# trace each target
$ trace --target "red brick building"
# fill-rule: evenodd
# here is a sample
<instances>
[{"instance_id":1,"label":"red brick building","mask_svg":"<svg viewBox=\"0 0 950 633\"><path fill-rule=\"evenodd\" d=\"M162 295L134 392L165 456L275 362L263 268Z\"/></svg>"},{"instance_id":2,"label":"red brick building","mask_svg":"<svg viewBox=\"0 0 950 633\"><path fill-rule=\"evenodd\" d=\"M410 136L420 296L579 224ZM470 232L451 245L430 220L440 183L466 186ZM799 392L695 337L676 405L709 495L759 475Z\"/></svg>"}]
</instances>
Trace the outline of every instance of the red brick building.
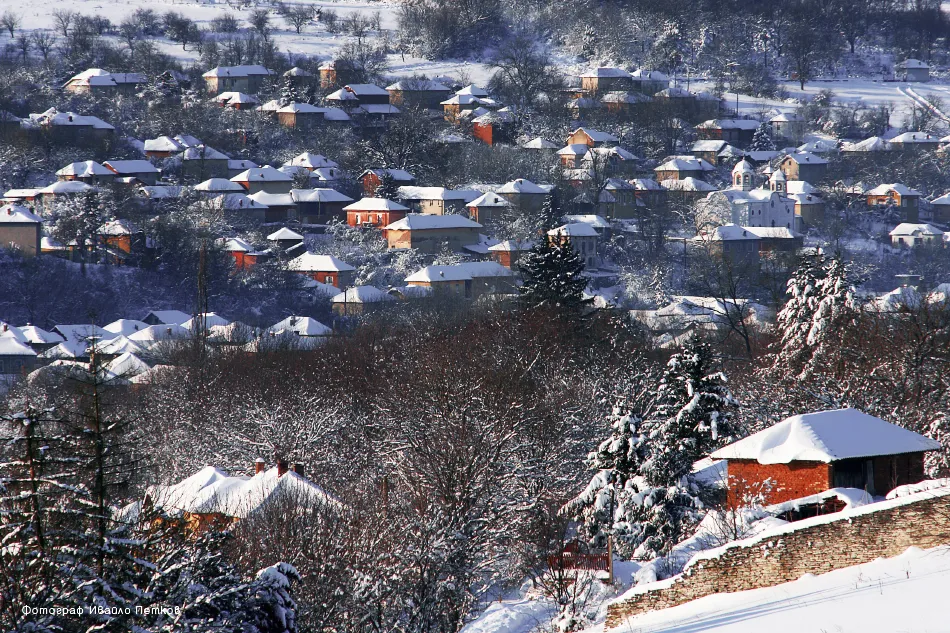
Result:
<instances>
[{"instance_id":1,"label":"red brick building","mask_svg":"<svg viewBox=\"0 0 950 633\"><path fill-rule=\"evenodd\" d=\"M863 490L872 495L885 495L898 486L920 482L924 479L924 452L940 449L940 444L934 440L853 409L841 409L794 416L713 453L712 458L726 460L727 464L730 504L742 505L742 497L748 494L761 494L766 504L776 504L817 494L832 488L850 488Z\"/></svg>"}]
</instances>

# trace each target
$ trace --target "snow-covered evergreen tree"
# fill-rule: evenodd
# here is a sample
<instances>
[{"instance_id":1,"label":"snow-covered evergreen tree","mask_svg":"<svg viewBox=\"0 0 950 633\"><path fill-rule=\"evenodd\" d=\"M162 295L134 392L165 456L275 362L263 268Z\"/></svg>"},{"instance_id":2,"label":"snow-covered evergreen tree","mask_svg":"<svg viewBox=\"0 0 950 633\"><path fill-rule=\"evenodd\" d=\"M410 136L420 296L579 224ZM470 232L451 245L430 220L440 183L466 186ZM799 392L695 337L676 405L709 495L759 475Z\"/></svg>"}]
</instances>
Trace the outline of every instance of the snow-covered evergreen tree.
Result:
<instances>
[{"instance_id":1,"label":"snow-covered evergreen tree","mask_svg":"<svg viewBox=\"0 0 950 633\"><path fill-rule=\"evenodd\" d=\"M819 254L803 259L788 285L789 300L777 316L777 323L782 334L775 365L776 369L804 379L820 368L835 352L837 339L841 334L842 328L855 317L857 308L854 295L853 276L848 265L837 258L828 258Z\"/></svg>"},{"instance_id":2,"label":"snow-covered evergreen tree","mask_svg":"<svg viewBox=\"0 0 950 633\"><path fill-rule=\"evenodd\" d=\"M693 463L701 459L720 446L729 442L735 432L732 422L732 413L737 404L728 387L725 374L713 368L714 359L712 349L708 343L697 338L691 338L682 351L672 356L658 387L656 413L645 423L650 440L650 457L644 466L643 472L650 484L656 486L676 486L690 473Z\"/></svg>"},{"instance_id":3,"label":"snow-covered evergreen tree","mask_svg":"<svg viewBox=\"0 0 950 633\"><path fill-rule=\"evenodd\" d=\"M755 132L749 146L749 151L774 151L776 148L771 136L771 132L767 123L761 123Z\"/></svg>"},{"instance_id":4,"label":"snow-covered evergreen tree","mask_svg":"<svg viewBox=\"0 0 950 633\"><path fill-rule=\"evenodd\" d=\"M582 296L588 280L582 275L584 268L583 260L567 240L560 242L543 238L521 258L519 263L524 284L519 289L526 302L532 306L545 306L561 308L577 309L590 302Z\"/></svg>"}]
</instances>

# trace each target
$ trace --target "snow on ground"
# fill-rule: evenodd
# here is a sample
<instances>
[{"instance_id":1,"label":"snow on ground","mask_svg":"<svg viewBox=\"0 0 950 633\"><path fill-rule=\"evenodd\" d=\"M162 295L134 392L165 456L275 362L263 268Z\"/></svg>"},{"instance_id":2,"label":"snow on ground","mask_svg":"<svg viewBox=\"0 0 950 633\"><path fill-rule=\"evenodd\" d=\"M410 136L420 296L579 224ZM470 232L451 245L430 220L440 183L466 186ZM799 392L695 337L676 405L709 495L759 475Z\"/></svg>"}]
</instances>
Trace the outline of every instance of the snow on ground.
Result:
<instances>
[{"instance_id":1,"label":"snow on ground","mask_svg":"<svg viewBox=\"0 0 950 633\"><path fill-rule=\"evenodd\" d=\"M193 20L201 27L207 29L212 20L227 13L234 15L245 28L250 9L233 8L223 1L187 2L171 0L75 0L64 8L86 15L104 15L116 25L139 8L150 8L160 15L168 11L178 12ZM293 57L305 55L329 59L345 44L355 39L348 35L328 33L322 24L308 24L300 35L293 31L275 12L271 13L271 21L273 29L272 36L279 50ZM492 73L484 64L458 60L430 61L416 57L393 54L388 57L392 76L408 76L414 74L464 76L470 81L480 85L486 84ZM376 11L380 12L382 29L390 31L397 29L397 2L302 0L290 0L288 4L307 4L335 11L341 19L357 12L367 17ZM16 11L23 19L22 28L27 30L54 29L52 13L65 7L59 0L36 0L23 7L17 7ZM180 45L163 38L152 38L159 50L184 63L191 63L197 60L198 53L191 46L186 52ZM119 44L117 37L107 36L111 40Z\"/></svg>"},{"instance_id":2,"label":"snow on ground","mask_svg":"<svg viewBox=\"0 0 950 633\"><path fill-rule=\"evenodd\" d=\"M950 547L944 546L925 551L912 547L900 556L842 569L818 576L807 574L798 580L773 587L729 594L718 594L668 609L651 612L632 617L623 625L612 630L618 633L648 633L662 631L668 633L713 633L717 631L732 633L800 633L804 631L834 631L838 633L934 633L950 631L950 620L946 607L946 596L950 594ZM599 633L603 631L602 623L585 633Z\"/></svg>"},{"instance_id":3,"label":"snow on ground","mask_svg":"<svg viewBox=\"0 0 950 633\"><path fill-rule=\"evenodd\" d=\"M521 598L521 599L492 603L478 618L463 627L461 633L530 633L550 623L557 613L556 605L551 600Z\"/></svg>"}]
</instances>

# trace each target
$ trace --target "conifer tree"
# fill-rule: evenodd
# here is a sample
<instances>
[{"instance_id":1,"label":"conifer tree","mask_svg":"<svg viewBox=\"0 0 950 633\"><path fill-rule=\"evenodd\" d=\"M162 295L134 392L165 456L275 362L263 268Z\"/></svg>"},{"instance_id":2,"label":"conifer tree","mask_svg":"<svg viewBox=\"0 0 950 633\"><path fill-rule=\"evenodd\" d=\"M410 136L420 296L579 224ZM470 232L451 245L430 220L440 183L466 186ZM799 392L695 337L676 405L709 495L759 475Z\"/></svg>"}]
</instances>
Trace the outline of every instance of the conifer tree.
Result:
<instances>
[{"instance_id":1,"label":"conifer tree","mask_svg":"<svg viewBox=\"0 0 950 633\"><path fill-rule=\"evenodd\" d=\"M545 235L534 247L523 256L519 263L524 284L519 288L523 298L530 306L546 306L570 309L578 309L590 302L582 296L588 280L583 276L584 264L580 256L566 239L562 241L548 239Z\"/></svg>"},{"instance_id":2,"label":"conifer tree","mask_svg":"<svg viewBox=\"0 0 950 633\"><path fill-rule=\"evenodd\" d=\"M761 123L755 132L749 146L749 151L774 151L776 148L771 136L770 129L766 123Z\"/></svg>"},{"instance_id":3,"label":"conifer tree","mask_svg":"<svg viewBox=\"0 0 950 633\"><path fill-rule=\"evenodd\" d=\"M396 200L398 197L398 186L394 178L387 170L380 179L380 183L375 192L375 197L388 199L389 200Z\"/></svg>"}]
</instances>

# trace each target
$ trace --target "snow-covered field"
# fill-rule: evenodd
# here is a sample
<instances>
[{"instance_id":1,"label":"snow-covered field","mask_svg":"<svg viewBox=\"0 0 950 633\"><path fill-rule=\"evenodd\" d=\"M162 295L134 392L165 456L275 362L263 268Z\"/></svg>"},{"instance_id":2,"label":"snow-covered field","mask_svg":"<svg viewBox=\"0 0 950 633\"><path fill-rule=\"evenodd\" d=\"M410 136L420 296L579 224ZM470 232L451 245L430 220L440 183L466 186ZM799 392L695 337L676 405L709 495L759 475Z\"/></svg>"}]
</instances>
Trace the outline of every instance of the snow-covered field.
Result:
<instances>
[{"instance_id":1,"label":"snow-covered field","mask_svg":"<svg viewBox=\"0 0 950 633\"><path fill-rule=\"evenodd\" d=\"M222 1L188 2L169 0L73 0L67 6L56 0L38 0L28 3L0 0L0 9L12 8L23 20L22 29L54 29L53 11L66 9L87 15L101 15L107 17L116 25L139 8L148 8L160 14L170 11L179 12L193 20L202 28L207 28L212 20L230 12L245 26L250 9L235 8ZM306 55L329 59L352 37L348 35L328 33L322 24L310 24L298 36L276 13L272 11L273 38L280 50L291 55ZM463 60L433 61L393 54L389 56L390 72L395 76L425 74L430 76L449 75L463 75L473 82L483 85L491 75L491 71L483 64ZM383 30L396 30L398 2L392 1L356 1L290 0L289 4L307 4L335 11L341 19L356 12L367 16L379 11ZM161 51L185 63L195 62L198 53L191 48L186 51L178 44L158 37L156 43Z\"/></svg>"},{"instance_id":2,"label":"snow-covered field","mask_svg":"<svg viewBox=\"0 0 950 633\"><path fill-rule=\"evenodd\" d=\"M847 633L933 633L950 631L950 615L945 600L950 593L950 546L925 550L910 548L902 555L835 571L818 576L806 575L796 581L772 587L737 593L713 595L679 606L632 617L626 624L611 630L617 633L648 633L662 631L668 633L724 632L733 633L800 633L804 631ZM601 624L586 633L599 633L604 630Z\"/></svg>"}]
</instances>

